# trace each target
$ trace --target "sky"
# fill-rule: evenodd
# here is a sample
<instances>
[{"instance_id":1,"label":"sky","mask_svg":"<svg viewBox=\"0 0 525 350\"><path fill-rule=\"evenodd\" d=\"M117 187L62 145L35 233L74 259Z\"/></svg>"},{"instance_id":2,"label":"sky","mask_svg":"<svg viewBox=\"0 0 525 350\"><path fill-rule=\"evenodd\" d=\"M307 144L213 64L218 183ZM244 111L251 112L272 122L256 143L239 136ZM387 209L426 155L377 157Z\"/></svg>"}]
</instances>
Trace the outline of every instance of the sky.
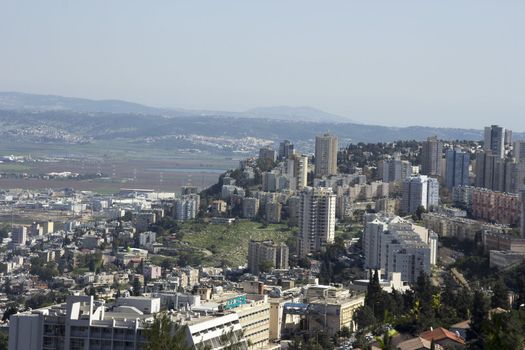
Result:
<instances>
[{"instance_id":1,"label":"sky","mask_svg":"<svg viewBox=\"0 0 525 350\"><path fill-rule=\"evenodd\" d=\"M292 0L201 0L0 0L0 91L14 91L102 99L120 99L161 107L240 111L258 107L282 105L315 107L363 123L397 126L417 125L447 127L478 128L495 123L519 131L525 131L525 1L445 0L412 1Z\"/></svg>"}]
</instances>

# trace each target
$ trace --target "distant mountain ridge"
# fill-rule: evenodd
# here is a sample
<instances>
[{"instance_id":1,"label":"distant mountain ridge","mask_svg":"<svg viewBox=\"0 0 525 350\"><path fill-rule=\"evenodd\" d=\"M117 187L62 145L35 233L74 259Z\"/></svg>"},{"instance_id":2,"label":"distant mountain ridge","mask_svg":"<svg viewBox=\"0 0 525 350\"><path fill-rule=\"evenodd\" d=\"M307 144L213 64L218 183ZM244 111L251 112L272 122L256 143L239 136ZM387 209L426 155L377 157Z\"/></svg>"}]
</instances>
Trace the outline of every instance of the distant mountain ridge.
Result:
<instances>
[{"instance_id":1,"label":"distant mountain ridge","mask_svg":"<svg viewBox=\"0 0 525 350\"><path fill-rule=\"evenodd\" d=\"M280 140L289 139L306 152L311 150L315 136L328 131L340 136L340 146L352 142L389 142L399 140L421 140L434 135L443 140L480 140L484 137L481 129L475 129L443 128L414 126L410 127L392 127L354 123L345 118L308 107L289 107L285 106L257 108L244 112L229 112L155 108L130 102L114 100L97 101L48 95L37 95L17 93L0 93L0 139L9 142L37 142L77 143L96 142L100 140L121 140L125 142L156 144L175 149L178 147L216 149L221 152L230 148L230 144L237 143L240 150L244 147L240 140L253 139L276 143ZM515 139L525 139L525 134L514 133Z\"/></svg>"},{"instance_id":2,"label":"distant mountain ridge","mask_svg":"<svg viewBox=\"0 0 525 350\"><path fill-rule=\"evenodd\" d=\"M166 117L193 116L225 116L251 118L258 118L312 122L353 122L348 118L340 116L309 107L272 106L255 108L242 112L213 111L205 110L193 110L177 108L166 108L152 107L137 103L119 100L93 100L84 98L66 97L55 95L44 95L15 92L0 92L0 109L13 110L52 111L70 111L91 113L125 113L159 115Z\"/></svg>"}]
</instances>

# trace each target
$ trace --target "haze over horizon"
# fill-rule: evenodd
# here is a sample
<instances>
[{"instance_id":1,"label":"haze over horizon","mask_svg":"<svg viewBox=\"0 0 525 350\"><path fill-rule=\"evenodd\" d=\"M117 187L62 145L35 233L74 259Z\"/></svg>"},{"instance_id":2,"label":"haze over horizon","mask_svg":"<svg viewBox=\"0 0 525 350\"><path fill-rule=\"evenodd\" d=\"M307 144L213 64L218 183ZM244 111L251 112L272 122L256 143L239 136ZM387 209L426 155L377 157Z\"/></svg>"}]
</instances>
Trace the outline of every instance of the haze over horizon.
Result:
<instances>
[{"instance_id":1,"label":"haze over horizon","mask_svg":"<svg viewBox=\"0 0 525 350\"><path fill-rule=\"evenodd\" d=\"M525 46L521 36L525 29L522 18L525 8L524 2L454 1L418 2L414 1L363 3L335 1L329 4L306 1L250 3L241 1L161 2L96 0L87 2L8 0L0 3L0 36L3 46L0 62L0 91L15 91L96 99L119 99L151 106L230 111L243 111L258 107L275 106L307 106L350 118L359 123L395 126L417 125L447 127L477 128L496 123L516 131L525 131L525 67Z\"/></svg>"}]
</instances>

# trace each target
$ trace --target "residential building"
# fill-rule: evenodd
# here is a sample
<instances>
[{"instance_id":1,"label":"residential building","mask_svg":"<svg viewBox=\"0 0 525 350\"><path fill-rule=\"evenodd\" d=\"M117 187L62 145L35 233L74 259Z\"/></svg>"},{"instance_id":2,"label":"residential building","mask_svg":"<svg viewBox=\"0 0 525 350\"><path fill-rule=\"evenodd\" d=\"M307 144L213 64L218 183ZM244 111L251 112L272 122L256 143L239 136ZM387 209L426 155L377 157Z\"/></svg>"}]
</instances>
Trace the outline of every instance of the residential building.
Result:
<instances>
[{"instance_id":1,"label":"residential building","mask_svg":"<svg viewBox=\"0 0 525 350\"><path fill-rule=\"evenodd\" d=\"M383 182L389 182L402 181L407 177L411 176L412 172L412 166L411 162L398 159L389 159L387 160L381 160L379 167L379 176Z\"/></svg>"},{"instance_id":2,"label":"residential building","mask_svg":"<svg viewBox=\"0 0 525 350\"><path fill-rule=\"evenodd\" d=\"M199 211L200 201L200 196L197 194L187 194L189 195L184 195L180 198L177 198L174 202L174 216L176 220L184 221L189 220L196 218Z\"/></svg>"},{"instance_id":3,"label":"residential building","mask_svg":"<svg viewBox=\"0 0 525 350\"><path fill-rule=\"evenodd\" d=\"M432 207L439 205L439 183L437 179L429 177L425 175L421 175L419 176L406 178L403 182L402 189L401 211L406 214L414 214L420 206L428 210Z\"/></svg>"},{"instance_id":4,"label":"residential building","mask_svg":"<svg viewBox=\"0 0 525 350\"><path fill-rule=\"evenodd\" d=\"M280 143L279 148L279 156L278 154L280 160L286 159L295 154L295 151L294 146L289 140L285 140Z\"/></svg>"},{"instance_id":5,"label":"residential building","mask_svg":"<svg viewBox=\"0 0 525 350\"><path fill-rule=\"evenodd\" d=\"M333 242L335 233L335 223L336 197L331 188L316 188L306 187L301 193L301 198L299 214L299 243L298 245L299 255L303 257L309 254L319 252L325 245Z\"/></svg>"},{"instance_id":6,"label":"residential building","mask_svg":"<svg viewBox=\"0 0 525 350\"><path fill-rule=\"evenodd\" d=\"M12 233L12 242L13 244L18 246L22 246L26 245L27 237L27 227L25 226L21 226L16 228L15 228Z\"/></svg>"},{"instance_id":7,"label":"residential building","mask_svg":"<svg viewBox=\"0 0 525 350\"><path fill-rule=\"evenodd\" d=\"M243 199L242 204L242 212L243 218L247 218L252 219L257 217L259 211L259 207L260 201L256 198L248 197Z\"/></svg>"},{"instance_id":8,"label":"residential building","mask_svg":"<svg viewBox=\"0 0 525 350\"><path fill-rule=\"evenodd\" d=\"M521 191L521 237L524 238L525 238L525 186Z\"/></svg>"},{"instance_id":9,"label":"residential building","mask_svg":"<svg viewBox=\"0 0 525 350\"><path fill-rule=\"evenodd\" d=\"M493 232L502 232L502 227L499 225L494 225L476 220L469 219L462 217L455 217L440 213L431 212L422 214L423 224L426 228L435 232L441 237L452 237L461 240L468 240L475 241L477 235L484 231Z\"/></svg>"},{"instance_id":10,"label":"residential building","mask_svg":"<svg viewBox=\"0 0 525 350\"><path fill-rule=\"evenodd\" d=\"M484 138L484 150L491 153L499 158L505 158L505 128L501 127L497 125L493 125L489 127L485 127Z\"/></svg>"},{"instance_id":11,"label":"residential building","mask_svg":"<svg viewBox=\"0 0 525 350\"><path fill-rule=\"evenodd\" d=\"M525 163L525 141L517 141L514 143L513 150L513 155L517 162L520 163Z\"/></svg>"},{"instance_id":12,"label":"residential building","mask_svg":"<svg viewBox=\"0 0 525 350\"><path fill-rule=\"evenodd\" d=\"M268 263L275 269L289 269L289 251L287 246L283 243L277 244L270 240L264 241L255 241L251 240L249 244L248 253L248 270L253 274L257 275L261 272L261 267L264 263Z\"/></svg>"},{"instance_id":13,"label":"residential building","mask_svg":"<svg viewBox=\"0 0 525 350\"><path fill-rule=\"evenodd\" d=\"M268 223L279 223L281 222L281 218L282 204L276 201L270 201L265 203L264 208L265 218Z\"/></svg>"},{"instance_id":14,"label":"residential building","mask_svg":"<svg viewBox=\"0 0 525 350\"><path fill-rule=\"evenodd\" d=\"M321 136L316 136L315 145L315 176L317 177L328 176L337 174L337 160L338 144L338 140L337 136L329 134L325 134Z\"/></svg>"},{"instance_id":15,"label":"residential building","mask_svg":"<svg viewBox=\"0 0 525 350\"><path fill-rule=\"evenodd\" d=\"M286 159L285 164L285 171L288 176L292 178L294 182L294 186L290 186L296 190L301 190L307 185L308 165L308 157L303 155L292 154Z\"/></svg>"},{"instance_id":16,"label":"residential building","mask_svg":"<svg viewBox=\"0 0 525 350\"><path fill-rule=\"evenodd\" d=\"M434 176L439 176L441 169L441 161L442 157L443 143L435 137L430 137L425 141L423 142L421 156L421 174L425 175Z\"/></svg>"},{"instance_id":17,"label":"residential building","mask_svg":"<svg viewBox=\"0 0 525 350\"><path fill-rule=\"evenodd\" d=\"M268 147L264 147L259 149L259 159L263 160L267 160L273 162L275 162L277 159L277 152L274 150Z\"/></svg>"},{"instance_id":18,"label":"residential building","mask_svg":"<svg viewBox=\"0 0 525 350\"><path fill-rule=\"evenodd\" d=\"M445 180L445 184L447 188L451 190L453 187L460 186L465 186L469 185L469 176L470 156L468 153L457 150L449 149L446 153Z\"/></svg>"},{"instance_id":19,"label":"residential building","mask_svg":"<svg viewBox=\"0 0 525 350\"><path fill-rule=\"evenodd\" d=\"M515 226L519 226L521 222L522 212L520 196L517 194L501 192L491 191L487 189L477 188L472 191L472 201L471 208L473 218L499 224Z\"/></svg>"},{"instance_id":20,"label":"residential building","mask_svg":"<svg viewBox=\"0 0 525 350\"><path fill-rule=\"evenodd\" d=\"M505 159L498 157L500 156L489 151L478 152L476 159L476 178L475 183L476 187L480 187L495 191L505 191L506 173L507 168Z\"/></svg>"},{"instance_id":21,"label":"residential building","mask_svg":"<svg viewBox=\"0 0 525 350\"><path fill-rule=\"evenodd\" d=\"M365 259L365 269L380 269L385 275L385 279L391 279L392 272L401 272L401 280L411 283L415 282L421 273L429 274L431 266L437 262L437 235L431 231L422 227L414 225L399 217L381 213L377 214L365 214L366 222L363 237L363 247Z\"/></svg>"}]
</instances>

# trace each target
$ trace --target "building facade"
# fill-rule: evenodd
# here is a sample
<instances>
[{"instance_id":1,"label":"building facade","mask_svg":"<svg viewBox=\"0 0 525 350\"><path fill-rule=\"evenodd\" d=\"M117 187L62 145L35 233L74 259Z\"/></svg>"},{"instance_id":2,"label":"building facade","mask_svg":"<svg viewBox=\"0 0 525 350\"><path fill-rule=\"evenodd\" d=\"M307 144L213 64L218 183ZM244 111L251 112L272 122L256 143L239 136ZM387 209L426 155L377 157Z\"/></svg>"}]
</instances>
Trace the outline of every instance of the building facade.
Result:
<instances>
[{"instance_id":1,"label":"building facade","mask_svg":"<svg viewBox=\"0 0 525 350\"><path fill-rule=\"evenodd\" d=\"M407 178L403 181L402 190L401 211L406 214L414 214L420 206L429 211L430 208L439 204L439 183L437 179L429 177L425 175L419 175L421 176Z\"/></svg>"},{"instance_id":2,"label":"building facade","mask_svg":"<svg viewBox=\"0 0 525 350\"><path fill-rule=\"evenodd\" d=\"M299 255L303 257L313 253L319 252L321 248L334 241L335 229L336 195L333 193L331 188L318 188L306 187L301 194L301 200L299 214Z\"/></svg>"},{"instance_id":3,"label":"building facade","mask_svg":"<svg viewBox=\"0 0 525 350\"><path fill-rule=\"evenodd\" d=\"M466 153L459 150L455 150L449 149L446 153L445 182L446 188L451 189L457 186L465 186L469 185L469 177L470 155Z\"/></svg>"},{"instance_id":4,"label":"building facade","mask_svg":"<svg viewBox=\"0 0 525 350\"><path fill-rule=\"evenodd\" d=\"M248 251L248 269L252 274L257 275L261 272L262 265L266 263L271 264L272 267L276 269L289 269L289 252L288 248L284 243L276 244L273 241L269 240L267 241L250 241Z\"/></svg>"},{"instance_id":5,"label":"building facade","mask_svg":"<svg viewBox=\"0 0 525 350\"><path fill-rule=\"evenodd\" d=\"M434 136L427 139L427 141L424 141L422 145L421 160L421 174L432 176L439 176L441 172L441 163L443 147L443 143Z\"/></svg>"},{"instance_id":6,"label":"building facade","mask_svg":"<svg viewBox=\"0 0 525 350\"><path fill-rule=\"evenodd\" d=\"M324 135L316 137L315 144L315 174L317 177L328 176L337 174L337 160L338 144L338 140L337 136L328 134L324 134Z\"/></svg>"}]
</instances>

